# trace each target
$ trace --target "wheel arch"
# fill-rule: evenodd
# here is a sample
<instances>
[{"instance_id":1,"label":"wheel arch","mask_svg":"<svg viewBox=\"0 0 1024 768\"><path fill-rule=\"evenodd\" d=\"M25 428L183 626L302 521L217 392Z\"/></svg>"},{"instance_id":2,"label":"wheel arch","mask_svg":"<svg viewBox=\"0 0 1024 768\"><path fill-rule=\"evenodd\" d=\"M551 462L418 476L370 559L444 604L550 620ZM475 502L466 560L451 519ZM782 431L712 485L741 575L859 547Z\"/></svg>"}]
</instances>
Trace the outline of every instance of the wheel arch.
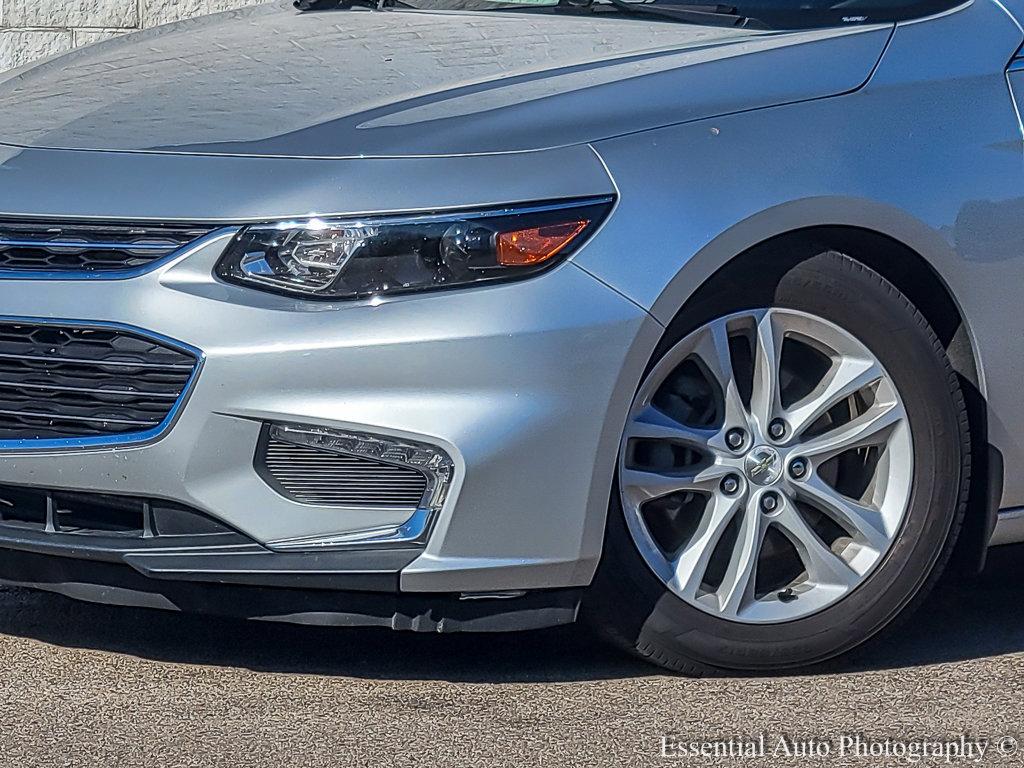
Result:
<instances>
[{"instance_id":1,"label":"wheel arch","mask_svg":"<svg viewBox=\"0 0 1024 768\"><path fill-rule=\"evenodd\" d=\"M903 238L886 231L859 223L804 225L773 234L743 248L723 261L696 285L691 281L689 295L670 316L665 314L666 307L660 298L651 313L669 328L686 307L712 296L726 303L722 311L732 311L753 300L770 305L775 287L789 269L823 251L836 250L874 270L900 290L928 321L945 348L967 399L971 434L972 482L968 513L956 556L959 572L976 572L984 566L988 543L995 525L1003 482L1002 456L988 441L988 407L985 393L983 361L979 357L969 322L951 287L928 258L922 255L921 241L933 238ZM727 242L744 236L742 224L722 238ZM700 265L702 255L715 251L714 244L693 259L692 266ZM941 241L940 250L949 252L949 245Z\"/></svg>"},{"instance_id":2,"label":"wheel arch","mask_svg":"<svg viewBox=\"0 0 1024 768\"><path fill-rule=\"evenodd\" d=\"M767 299L783 274L796 265L825 250L836 250L874 270L899 289L922 313L944 345L955 369L983 396L984 386L981 366L967 319L952 290L933 265L912 247L888 234L865 227L844 225L815 225L792 230L769 237L743 250L723 264L695 288L687 303L710 291L738 290L746 296L753 292L762 292Z\"/></svg>"}]
</instances>

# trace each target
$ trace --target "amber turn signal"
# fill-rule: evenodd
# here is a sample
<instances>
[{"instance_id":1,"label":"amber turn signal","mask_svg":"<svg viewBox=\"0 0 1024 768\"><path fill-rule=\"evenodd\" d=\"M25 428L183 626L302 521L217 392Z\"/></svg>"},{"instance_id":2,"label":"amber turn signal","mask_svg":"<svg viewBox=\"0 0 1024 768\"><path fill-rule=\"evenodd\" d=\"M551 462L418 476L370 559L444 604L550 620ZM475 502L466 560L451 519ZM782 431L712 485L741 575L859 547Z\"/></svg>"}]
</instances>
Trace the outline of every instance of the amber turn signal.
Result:
<instances>
[{"instance_id":1,"label":"amber turn signal","mask_svg":"<svg viewBox=\"0 0 1024 768\"><path fill-rule=\"evenodd\" d=\"M525 266L542 264L554 257L577 237L589 224L590 220L580 220L570 222L551 224L511 232L499 233L497 237L497 251L498 263L503 266Z\"/></svg>"}]
</instances>

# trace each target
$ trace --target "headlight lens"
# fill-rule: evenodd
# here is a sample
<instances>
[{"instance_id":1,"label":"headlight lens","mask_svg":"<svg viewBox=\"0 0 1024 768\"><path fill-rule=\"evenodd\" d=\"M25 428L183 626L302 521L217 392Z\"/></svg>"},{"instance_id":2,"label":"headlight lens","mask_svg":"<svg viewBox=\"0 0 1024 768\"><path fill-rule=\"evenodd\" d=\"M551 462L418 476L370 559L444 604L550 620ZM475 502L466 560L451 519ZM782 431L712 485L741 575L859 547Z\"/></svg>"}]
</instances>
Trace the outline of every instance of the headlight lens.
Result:
<instances>
[{"instance_id":1,"label":"headlight lens","mask_svg":"<svg viewBox=\"0 0 1024 768\"><path fill-rule=\"evenodd\" d=\"M216 268L217 275L225 281L285 294L333 300L458 287L478 283L519 279L549 268L571 254L604 219L611 207L612 198L600 198L498 211L436 215L350 219L321 218L248 226L239 231Z\"/></svg>"}]
</instances>

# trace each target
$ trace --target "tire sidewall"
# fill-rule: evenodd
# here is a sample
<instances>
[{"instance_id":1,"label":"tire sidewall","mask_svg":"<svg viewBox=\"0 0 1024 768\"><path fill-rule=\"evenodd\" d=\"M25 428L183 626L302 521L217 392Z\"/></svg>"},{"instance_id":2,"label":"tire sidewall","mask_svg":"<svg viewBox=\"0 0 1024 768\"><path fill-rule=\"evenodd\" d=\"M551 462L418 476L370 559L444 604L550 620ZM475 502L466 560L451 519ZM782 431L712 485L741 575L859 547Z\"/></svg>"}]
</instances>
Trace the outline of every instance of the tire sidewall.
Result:
<instances>
[{"instance_id":1,"label":"tire sidewall","mask_svg":"<svg viewBox=\"0 0 1024 768\"><path fill-rule=\"evenodd\" d=\"M967 498L964 477L968 436L957 379L938 341L922 317L896 289L874 273L840 254L826 253L802 263L783 278L775 294L774 306L808 312L840 326L864 344L885 368L903 400L913 440L914 474L906 516L893 544L873 573L841 600L817 613L780 624L745 624L721 619L690 605L667 590L642 559L626 526L617 486L613 493L605 554L595 586L611 578L620 593L619 606L629 605L628 614L621 616L618 634L635 640L635 647L660 654L676 654L705 666L727 669L778 668L820 662L862 643L886 626L916 597L946 551L962 499ZM675 339L715 318L707 308L684 312L666 339ZM652 364L667 350L661 344Z\"/></svg>"}]
</instances>

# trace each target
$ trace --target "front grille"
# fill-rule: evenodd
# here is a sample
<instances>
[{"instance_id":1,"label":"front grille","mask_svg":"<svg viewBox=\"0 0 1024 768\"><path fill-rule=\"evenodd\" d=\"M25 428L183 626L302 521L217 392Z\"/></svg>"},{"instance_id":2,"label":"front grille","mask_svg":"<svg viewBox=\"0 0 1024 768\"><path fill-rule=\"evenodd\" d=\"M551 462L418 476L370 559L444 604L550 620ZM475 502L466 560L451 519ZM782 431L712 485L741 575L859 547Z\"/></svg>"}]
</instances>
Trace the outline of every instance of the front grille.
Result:
<instances>
[{"instance_id":1,"label":"front grille","mask_svg":"<svg viewBox=\"0 0 1024 768\"><path fill-rule=\"evenodd\" d=\"M202 536L232 534L230 529L197 510L165 500L94 493L0 485L0 528L12 528L49 533L107 537L148 538L159 536Z\"/></svg>"},{"instance_id":2,"label":"front grille","mask_svg":"<svg viewBox=\"0 0 1024 768\"><path fill-rule=\"evenodd\" d=\"M185 391L199 362L195 354L123 329L0 321L0 440L63 439L129 435L148 432L161 426Z\"/></svg>"},{"instance_id":3,"label":"front grille","mask_svg":"<svg viewBox=\"0 0 1024 768\"><path fill-rule=\"evenodd\" d=\"M288 497L303 503L334 506L419 507L427 490L427 477L419 471L374 460L369 458L320 450L271 438L266 441L261 462L271 482Z\"/></svg>"},{"instance_id":4,"label":"front grille","mask_svg":"<svg viewBox=\"0 0 1024 768\"><path fill-rule=\"evenodd\" d=\"M0 221L0 272L106 273L132 270L145 267L211 232L211 227L114 224L93 225L46 222Z\"/></svg>"}]
</instances>

